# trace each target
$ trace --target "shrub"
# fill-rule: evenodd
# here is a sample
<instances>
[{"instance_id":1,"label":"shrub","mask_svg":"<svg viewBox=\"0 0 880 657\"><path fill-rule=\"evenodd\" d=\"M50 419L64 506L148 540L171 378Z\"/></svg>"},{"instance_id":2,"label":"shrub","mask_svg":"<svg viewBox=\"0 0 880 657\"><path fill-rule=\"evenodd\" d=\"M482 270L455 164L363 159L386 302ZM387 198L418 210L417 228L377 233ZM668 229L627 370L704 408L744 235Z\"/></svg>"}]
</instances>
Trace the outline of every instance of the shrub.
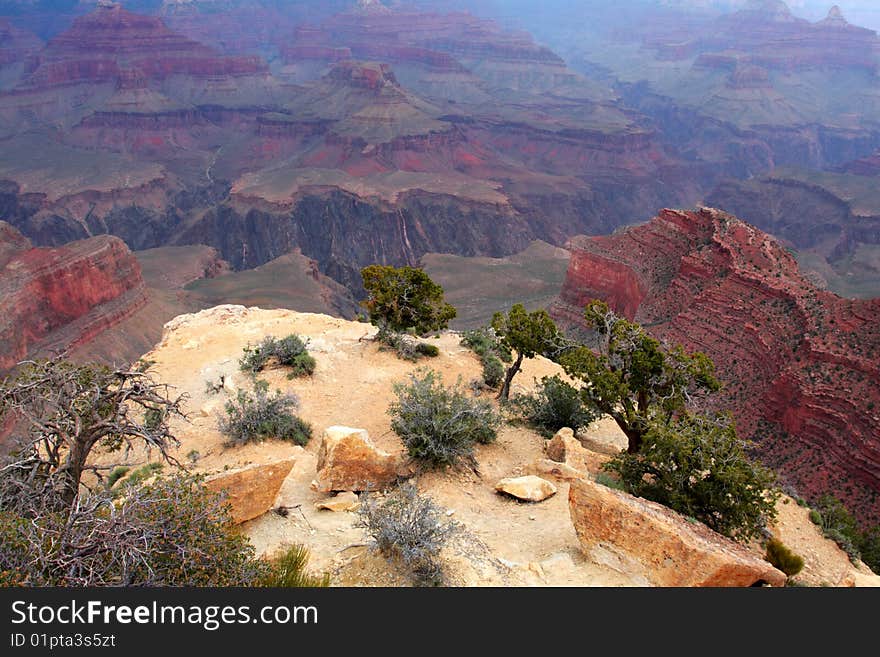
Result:
<instances>
[{"instance_id":1,"label":"shrub","mask_svg":"<svg viewBox=\"0 0 880 657\"><path fill-rule=\"evenodd\" d=\"M392 428L402 440L412 458L429 467L461 466L466 465L476 470L477 466L473 451L475 443L488 444L496 439L500 418L489 401L472 399L463 390L459 381L454 388L445 388L433 370L420 370L412 375L409 384L398 383L393 387L398 399L390 405L388 412L392 417Z\"/></svg>"},{"instance_id":2,"label":"shrub","mask_svg":"<svg viewBox=\"0 0 880 657\"><path fill-rule=\"evenodd\" d=\"M502 362L509 362L513 359L510 350L501 343L491 326L464 332L460 344L471 349L478 357L482 365L483 384L492 389L497 389L504 380L505 370Z\"/></svg>"},{"instance_id":3,"label":"shrub","mask_svg":"<svg viewBox=\"0 0 880 657\"><path fill-rule=\"evenodd\" d=\"M122 466L118 466L111 471L108 475L106 486L108 489L113 487L116 483L130 471L129 467Z\"/></svg>"},{"instance_id":4,"label":"shrub","mask_svg":"<svg viewBox=\"0 0 880 657\"><path fill-rule=\"evenodd\" d=\"M406 482L380 502L371 494L363 494L359 508L357 525L364 528L381 554L387 558L399 558L409 570L417 585L441 585L445 578L439 555L445 543L458 528L456 523L445 518L441 511L429 497L419 495L416 485Z\"/></svg>"},{"instance_id":5,"label":"shrub","mask_svg":"<svg viewBox=\"0 0 880 657\"><path fill-rule=\"evenodd\" d=\"M34 491L16 511L4 509L0 514L0 580L27 586L255 586L265 576L267 565L256 557L254 549L245 536L234 529L227 506L222 497L207 490L198 478L182 473L145 485L124 484L124 495L116 502L110 491L98 489L79 497L76 504L65 508L54 508L51 498L56 493L46 486Z\"/></svg>"},{"instance_id":6,"label":"shrub","mask_svg":"<svg viewBox=\"0 0 880 657\"><path fill-rule=\"evenodd\" d=\"M595 475L594 480L598 483L609 488L626 492L627 488L620 480L610 475L606 472L600 472Z\"/></svg>"},{"instance_id":7,"label":"shrub","mask_svg":"<svg viewBox=\"0 0 880 657\"><path fill-rule=\"evenodd\" d=\"M316 360L307 352L307 346L299 336L292 334L278 340L273 336L267 336L256 346L249 345L245 347L244 354L239 362L241 370L253 373L261 372L273 358L279 366L290 368L288 378L311 375L314 371L316 366Z\"/></svg>"},{"instance_id":8,"label":"shrub","mask_svg":"<svg viewBox=\"0 0 880 657\"><path fill-rule=\"evenodd\" d=\"M510 401L527 422L546 435L552 435L563 427L569 427L575 430L587 426L597 418L598 414L593 410L585 405L578 390L561 379L557 374L551 377L543 377L534 394L528 395L517 395Z\"/></svg>"},{"instance_id":9,"label":"shrub","mask_svg":"<svg viewBox=\"0 0 880 657\"><path fill-rule=\"evenodd\" d=\"M816 525L821 527L822 523L822 517L820 513L816 509L811 509L809 513L809 519Z\"/></svg>"},{"instance_id":10,"label":"shrub","mask_svg":"<svg viewBox=\"0 0 880 657\"><path fill-rule=\"evenodd\" d=\"M602 467L617 474L630 493L658 502L684 515L696 518L714 530L737 540L747 540L760 537L767 522L776 516L775 503L780 491L772 487L775 478L768 470L751 462L746 456L744 443L737 438L734 427L727 418L710 418L699 416L684 416L670 422L652 421L646 430L641 448L637 453L621 452Z\"/></svg>"},{"instance_id":11,"label":"shrub","mask_svg":"<svg viewBox=\"0 0 880 657\"><path fill-rule=\"evenodd\" d=\"M439 355L439 347L419 341L408 335L386 331L379 334L377 338L381 343L395 352L399 358L413 362L420 360L424 357L435 357Z\"/></svg>"},{"instance_id":12,"label":"shrub","mask_svg":"<svg viewBox=\"0 0 880 657\"><path fill-rule=\"evenodd\" d=\"M497 389L504 379L505 371L504 366L498 357L490 355L482 360L482 371L483 383L491 389Z\"/></svg>"},{"instance_id":13,"label":"shrub","mask_svg":"<svg viewBox=\"0 0 880 657\"><path fill-rule=\"evenodd\" d=\"M228 401L225 407L226 417L219 420L220 431L227 437L226 445L235 446L272 437L293 442L298 445L305 445L312 436L312 428L308 423L291 412L299 407L297 396L276 391L273 395L269 395L266 382L258 381L253 395L243 390L239 390L236 399Z\"/></svg>"},{"instance_id":14,"label":"shrub","mask_svg":"<svg viewBox=\"0 0 880 657\"><path fill-rule=\"evenodd\" d=\"M783 572L789 577L791 577L799 573L804 567L804 562L803 558L793 552L777 538L771 538L767 543L766 547L765 560Z\"/></svg>"},{"instance_id":15,"label":"shrub","mask_svg":"<svg viewBox=\"0 0 880 657\"><path fill-rule=\"evenodd\" d=\"M266 573L259 586L268 587L300 588L305 587L330 587L330 573L319 575L310 574L307 570L310 555L308 549L303 545L298 544L290 547L268 560L268 567Z\"/></svg>"}]
</instances>

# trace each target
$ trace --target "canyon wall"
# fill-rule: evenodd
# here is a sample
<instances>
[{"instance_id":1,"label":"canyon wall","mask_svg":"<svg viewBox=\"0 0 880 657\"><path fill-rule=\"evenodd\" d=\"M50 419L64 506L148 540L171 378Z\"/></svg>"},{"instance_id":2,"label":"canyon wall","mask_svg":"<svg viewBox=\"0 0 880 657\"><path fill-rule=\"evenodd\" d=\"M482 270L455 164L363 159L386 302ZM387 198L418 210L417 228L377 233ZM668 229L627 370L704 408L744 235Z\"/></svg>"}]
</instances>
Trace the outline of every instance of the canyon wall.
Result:
<instances>
[{"instance_id":1,"label":"canyon wall","mask_svg":"<svg viewBox=\"0 0 880 657\"><path fill-rule=\"evenodd\" d=\"M721 211L705 208L695 212L664 210L648 223L611 236L571 240L572 260L563 289L551 312L566 326L582 325L583 306L589 298L606 299L617 311L644 325L655 336L693 351L703 351L714 361L725 386L716 403L719 409L732 409L741 435L753 440L756 453L781 474L782 480L813 501L822 493L831 493L843 500L866 521L880 521L880 352L880 300L847 300L816 288L800 274L794 258L768 234Z\"/></svg>"},{"instance_id":2,"label":"canyon wall","mask_svg":"<svg viewBox=\"0 0 880 657\"><path fill-rule=\"evenodd\" d=\"M104 330L123 320L146 303L146 294L139 265L124 243L116 237L102 236L70 243L64 247L50 249L32 248L29 242L7 223L0 222L0 358L0 371L9 369L22 359L40 353L62 352L90 341Z\"/></svg>"}]
</instances>

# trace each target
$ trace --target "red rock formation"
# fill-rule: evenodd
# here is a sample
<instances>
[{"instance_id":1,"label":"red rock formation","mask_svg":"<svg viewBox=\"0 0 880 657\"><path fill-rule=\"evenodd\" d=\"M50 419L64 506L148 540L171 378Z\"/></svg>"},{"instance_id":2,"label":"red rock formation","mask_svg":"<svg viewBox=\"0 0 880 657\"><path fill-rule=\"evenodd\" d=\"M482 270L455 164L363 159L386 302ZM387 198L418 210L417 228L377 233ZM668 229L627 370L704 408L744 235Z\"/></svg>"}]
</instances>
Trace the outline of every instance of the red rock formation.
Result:
<instances>
[{"instance_id":1,"label":"red rock formation","mask_svg":"<svg viewBox=\"0 0 880 657\"><path fill-rule=\"evenodd\" d=\"M701 38L698 50L713 53L700 56L700 64L706 66L725 66L731 57L764 67L792 71L820 68L858 68L877 71L880 52L880 41L876 32L849 24L837 7L833 7L826 19L813 23L793 16L785 3L775 1L725 16L718 20L712 34Z\"/></svg>"},{"instance_id":2,"label":"red rock formation","mask_svg":"<svg viewBox=\"0 0 880 657\"><path fill-rule=\"evenodd\" d=\"M0 222L0 346L0 370L6 370L24 358L41 351L66 350L89 341L105 329L120 321L142 306L147 301L139 264L122 241L114 237L102 236L74 242L57 249L30 248L30 243L8 224Z\"/></svg>"},{"instance_id":3,"label":"red rock formation","mask_svg":"<svg viewBox=\"0 0 880 657\"><path fill-rule=\"evenodd\" d=\"M75 20L69 29L53 38L38 58L38 66L26 83L30 87L44 88L81 82L96 83L115 81L130 74L125 71L135 70L146 79L160 80L179 74L201 77L249 75L266 71L266 64L256 57L226 57L207 47L172 31L159 18L131 13L116 5L99 6L96 11Z\"/></svg>"},{"instance_id":4,"label":"red rock formation","mask_svg":"<svg viewBox=\"0 0 880 657\"><path fill-rule=\"evenodd\" d=\"M816 288L800 274L794 258L768 234L718 210L704 209L697 212L663 211L650 222L608 237L576 238L571 241L572 258L564 288L552 311L565 324L579 324L584 303L591 298L601 298L669 343L705 352L712 358L725 385L717 405L734 411L741 434L755 440L757 452L803 494L811 498L828 491L845 500L861 518L875 522L880 518L880 370L880 300L846 300Z\"/></svg>"}]
</instances>

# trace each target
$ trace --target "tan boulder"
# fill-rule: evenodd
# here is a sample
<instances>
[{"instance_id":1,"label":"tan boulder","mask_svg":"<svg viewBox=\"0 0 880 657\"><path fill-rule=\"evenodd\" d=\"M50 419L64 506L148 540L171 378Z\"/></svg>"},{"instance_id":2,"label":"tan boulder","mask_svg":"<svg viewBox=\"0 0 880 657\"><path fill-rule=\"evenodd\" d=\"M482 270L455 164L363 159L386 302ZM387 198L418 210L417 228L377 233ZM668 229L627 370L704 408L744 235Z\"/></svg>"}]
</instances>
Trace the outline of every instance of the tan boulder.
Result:
<instances>
[{"instance_id":1,"label":"tan boulder","mask_svg":"<svg viewBox=\"0 0 880 657\"><path fill-rule=\"evenodd\" d=\"M321 501L315 504L316 508L336 512L352 511L358 508L359 504L359 498L354 492L348 491L344 491L330 498Z\"/></svg>"},{"instance_id":2,"label":"tan boulder","mask_svg":"<svg viewBox=\"0 0 880 657\"><path fill-rule=\"evenodd\" d=\"M502 479L495 486L496 491L505 493L523 501L536 502L542 501L556 494L557 490L554 484L533 474L519 477Z\"/></svg>"},{"instance_id":3,"label":"tan boulder","mask_svg":"<svg viewBox=\"0 0 880 657\"><path fill-rule=\"evenodd\" d=\"M557 462L550 459L538 459L527 468L527 473L543 477L551 477L559 481L571 481L575 479L583 478L587 475L583 472L572 467L564 463Z\"/></svg>"},{"instance_id":4,"label":"tan boulder","mask_svg":"<svg viewBox=\"0 0 880 657\"><path fill-rule=\"evenodd\" d=\"M214 492L225 491L232 508L232 519L237 524L257 517L268 511L272 506L284 481L290 472L296 460L295 457L265 464L257 464L221 472L206 478L205 484L208 489Z\"/></svg>"},{"instance_id":5,"label":"tan boulder","mask_svg":"<svg viewBox=\"0 0 880 657\"><path fill-rule=\"evenodd\" d=\"M576 439L588 450L611 456L615 455L628 447L628 438L613 419L608 416L604 416L589 425L587 428L578 430L575 435Z\"/></svg>"},{"instance_id":6,"label":"tan boulder","mask_svg":"<svg viewBox=\"0 0 880 657\"><path fill-rule=\"evenodd\" d=\"M398 459L393 455L378 449L373 443L366 430L341 426L331 426L324 431L317 464L317 489L324 492L337 491L359 491L380 490L388 487L398 478Z\"/></svg>"},{"instance_id":7,"label":"tan boulder","mask_svg":"<svg viewBox=\"0 0 880 657\"><path fill-rule=\"evenodd\" d=\"M594 561L622 572L634 581L643 580L654 586L675 587L711 586L715 587L750 586L761 583L784 587L786 575L737 543L711 530L702 523L694 522L659 504L600 485L588 480L575 480L570 484L569 497L570 514L583 551Z\"/></svg>"},{"instance_id":8,"label":"tan boulder","mask_svg":"<svg viewBox=\"0 0 880 657\"><path fill-rule=\"evenodd\" d=\"M545 445L545 451L549 459L566 465L580 472L595 474L601 470L602 465L611 458L607 455L586 449L576 437L571 428L562 428Z\"/></svg>"}]
</instances>

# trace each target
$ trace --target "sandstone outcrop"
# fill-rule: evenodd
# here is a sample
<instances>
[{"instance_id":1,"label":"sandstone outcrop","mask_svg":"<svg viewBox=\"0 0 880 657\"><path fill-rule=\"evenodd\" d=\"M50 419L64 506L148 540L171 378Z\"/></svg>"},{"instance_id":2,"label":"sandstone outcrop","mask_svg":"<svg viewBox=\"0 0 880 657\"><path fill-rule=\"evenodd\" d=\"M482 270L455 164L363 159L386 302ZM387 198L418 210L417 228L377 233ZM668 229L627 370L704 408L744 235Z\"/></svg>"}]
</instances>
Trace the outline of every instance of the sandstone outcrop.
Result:
<instances>
[{"instance_id":1,"label":"sandstone outcrop","mask_svg":"<svg viewBox=\"0 0 880 657\"><path fill-rule=\"evenodd\" d=\"M226 494L228 502L231 506L231 514L233 521L237 524L259 517L271 509L283 483L296 462L294 458L269 463L251 465L222 472L208 477L205 481L206 487L213 492Z\"/></svg>"},{"instance_id":2,"label":"sandstone outcrop","mask_svg":"<svg viewBox=\"0 0 880 657\"><path fill-rule=\"evenodd\" d=\"M609 460L608 455L599 453L586 448L575 436L574 432L569 428L562 428L545 444L545 452L550 460L564 464L581 472L588 473L595 473L599 471L604 463Z\"/></svg>"},{"instance_id":3,"label":"sandstone outcrop","mask_svg":"<svg viewBox=\"0 0 880 657\"><path fill-rule=\"evenodd\" d=\"M6 223L0 221L0 346L0 371L7 369L28 356L57 350L62 352L91 340L103 331L124 319L146 303L146 292L137 261L121 240L106 235L76 242L57 249L30 248L30 243Z\"/></svg>"},{"instance_id":4,"label":"sandstone outcrop","mask_svg":"<svg viewBox=\"0 0 880 657\"><path fill-rule=\"evenodd\" d=\"M781 471L805 495L812 499L827 491L840 497L865 520L880 518L880 415L876 410L880 402L880 300L848 300L818 289L800 275L795 259L769 235L723 212L704 208L697 212L663 210L653 221L613 236L573 239L571 266L561 294L551 311L559 320L570 325L581 325L583 308L590 298L606 299L615 310L646 326L650 332L668 342L709 354L726 386L717 399L718 408L733 410L741 434L756 441L755 447L765 462Z\"/></svg>"},{"instance_id":5,"label":"sandstone outcrop","mask_svg":"<svg viewBox=\"0 0 880 657\"><path fill-rule=\"evenodd\" d=\"M318 489L326 492L335 491L368 491L381 490L390 486L398 478L398 458L375 447L366 430L340 426L331 426L324 431L318 456L316 480L318 484Z\"/></svg>"},{"instance_id":6,"label":"sandstone outcrop","mask_svg":"<svg viewBox=\"0 0 880 657\"><path fill-rule=\"evenodd\" d=\"M509 495L522 501L531 502L541 502L556 494L557 490L556 486L550 482L535 475L525 475L527 476L514 477L501 479L495 486L496 491Z\"/></svg>"},{"instance_id":7,"label":"sandstone outcrop","mask_svg":"<svg viewBox=\"0 0 880 657\"><path fill-rule=\"evenodd\" d=\"M571 482L569 492L569 506L572 520L583 550L592 560L625 573L635 579L640 578L648 585L668 587L743 587L767 584L774 586L784 586L787 576L742 546L714 532L701 523L691 521L661 505L617 491L585 479Z\"/></svg>"}]
</instances>

